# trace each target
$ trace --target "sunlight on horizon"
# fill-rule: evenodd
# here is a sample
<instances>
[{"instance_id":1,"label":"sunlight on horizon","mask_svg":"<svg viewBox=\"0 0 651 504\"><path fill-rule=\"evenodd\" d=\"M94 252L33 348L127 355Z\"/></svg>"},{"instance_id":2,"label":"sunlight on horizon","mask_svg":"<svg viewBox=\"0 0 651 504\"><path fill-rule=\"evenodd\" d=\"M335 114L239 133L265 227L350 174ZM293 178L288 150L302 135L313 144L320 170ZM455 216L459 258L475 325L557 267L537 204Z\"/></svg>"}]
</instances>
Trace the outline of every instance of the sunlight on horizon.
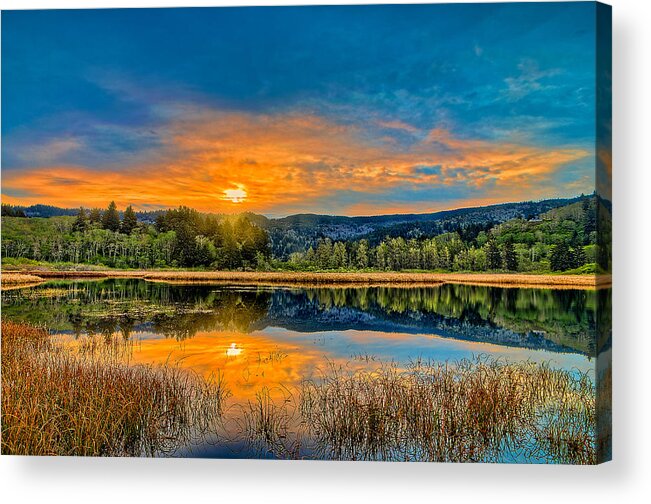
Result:
<instances>
[{"instance_id":1,"label":"sunlight on horizon","mask_svg":"<svg viewBox=\"0 0 651 504\"><path fill-rule=\"evenodd\" d=\"M222 199L236 203L241 203L246 199L248 195L245 189L245 186L241 184L237 184L237 189L227 189L223 191L224 195Z\"/></svg>"}]
</instances>

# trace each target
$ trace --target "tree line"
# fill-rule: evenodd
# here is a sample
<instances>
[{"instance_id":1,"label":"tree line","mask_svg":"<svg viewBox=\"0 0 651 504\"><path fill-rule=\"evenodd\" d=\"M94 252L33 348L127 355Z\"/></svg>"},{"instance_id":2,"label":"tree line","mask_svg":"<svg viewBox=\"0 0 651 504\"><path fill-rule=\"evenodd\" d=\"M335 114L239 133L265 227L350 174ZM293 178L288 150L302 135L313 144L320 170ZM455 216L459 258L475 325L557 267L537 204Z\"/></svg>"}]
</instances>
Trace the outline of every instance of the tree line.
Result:
<instances>
[{"instance_id":1,"label":"tree line","mask_svg":"<svg viewBox=\"0 0 651 504\"><path fill-rule=\"evenodd\" d=\"M367 269L396 271L405 270L481 271L507 271L536 272L573 270L597 262L598 258L596 213L596 198L590 198L545 213L538 218L517 218L492 226L470 225L429 237L411 238L386 236L375 245L368 239L334 241L326 237L321 238L304 252L293 252L286 262L277 261L278 267L299 270Z\"/></svg>"},{"instance_id":2,"label":"tree line","mask_svg":"<svg viewBox=\"0 0 651 504\"><path fill-rule=\"evenodd\" d=\"M500 246L495 239L490 238L483 247L467 246L457 233L447 233L430 239L419 240L399 238L387 238L374 247L365 239L349 242L333 241L328 238L320 239L316 248L310 247L306 253L293 253L286 264L292 269L320 270L325 269L365 269L395 271L410 270L482 271L495 270L518 271L518 261L513 244L509 241Z\"/></svg>"},{"instance_id":3,"label":"tree line","mask_svg":"<svg viewBox=\"0 0 651 504\"><path fill-rule=\"evenodd\" d=\"M154 225L139 222L131 205L120 214L115 203L111 202L105 210L80 208L76 217L56 217L45 219L17 219L5 222L2 244L2 254L4 258L24 258L37 261L81 263L94 264L120 268L198 267L216 269L253 269L267 262L269 257L269 241L266 231L253 223L245 216L221 217L203 214L186 207L169 210L159 216Z\"/></svg>"},{"instance_id":4,"label":"tree line","mask_svg":"<svg viewBox=\"0 0 651 504\"><path fill-rule=\"evenodd\" d=\"M3 219L2 258L25 258L37 261L83 263L122 268L151 268L186 267L210 269L307 270L364 270L397 271L405 270L546 272L574 270L589 271L603 254L597 244L597 200L593 197L528 218L515 218L499 224L489 223L458 226L451 231L401 236L385 235L384 239L376 240L374 236L334 240L326 236L314 240L302 250L273 258L267 229L247 215L226 216L202 213L184 206L158 213L155 222L141 222L131 206L120 212L113 201L104 209L80 209L75 217L54 217L43 219ZM288 233L296 234L297 230L289 229Z\"/></svg>"}]
</instances>

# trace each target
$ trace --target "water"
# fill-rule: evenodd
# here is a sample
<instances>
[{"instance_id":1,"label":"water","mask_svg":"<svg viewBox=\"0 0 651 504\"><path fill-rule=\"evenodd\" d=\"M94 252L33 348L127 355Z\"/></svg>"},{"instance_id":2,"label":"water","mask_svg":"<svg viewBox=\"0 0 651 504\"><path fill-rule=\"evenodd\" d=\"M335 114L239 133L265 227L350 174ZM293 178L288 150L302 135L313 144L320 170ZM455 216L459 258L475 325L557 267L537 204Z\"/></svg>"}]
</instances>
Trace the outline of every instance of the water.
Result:
<instances>
[{"instance_id":1,"label":"water","mask_svg":"<svg viewBox=\"0 0 651 504\"><path fill-rule=\"evenodd\" d=\"M149 363L172 362L190 368L205 376L220 371L232 393L226 417L235 417L239 407L255 400L256 393L266 386L276 401L304 380L317 378L334 365L353 370L377 368L382 362L394 362L399 368L417 359L445 362L482 355L514 362L527 360L594 376L596 352L609 349L610 335L598 335L596 330L599 314L607 311L610 297L588 290L519 289L457 285L410 288L383 287L363 288L302 288L199 285L185 286L131 279L112 279L96 281L52 281L35 287L2 292L3 317L47 326L50 331L72 340L89 335L116 336L135 342L132 361ZM269 453L255 453L238 438L182 449L179 455L212 456L265 456Z\"/></svg>"}]
</instances>

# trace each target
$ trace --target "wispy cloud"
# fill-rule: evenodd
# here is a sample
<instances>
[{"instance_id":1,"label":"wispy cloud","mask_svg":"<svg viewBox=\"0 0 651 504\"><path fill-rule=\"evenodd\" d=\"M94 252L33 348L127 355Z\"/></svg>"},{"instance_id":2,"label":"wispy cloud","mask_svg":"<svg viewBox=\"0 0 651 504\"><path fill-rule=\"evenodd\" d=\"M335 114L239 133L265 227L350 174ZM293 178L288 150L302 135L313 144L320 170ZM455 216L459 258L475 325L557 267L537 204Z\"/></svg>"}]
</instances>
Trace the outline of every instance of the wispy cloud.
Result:
<instances>
[{"instance_id":1,"label":"wispy cloud","mask_svg":"<svg viewBox=\"0 0 651 504\"><path fill-rule=\"evenodd\" d=\"M466 187L484 190L488 198L493 194L508 194L508 199L526 197L532 189L548 189L552 175L564 165L588 156L588 152L580 148L543 149L535 146L492 142L455 137L449 130L432 129L408 148L396 148L379 138L389 129L411 133L419 130L403 123L391 122L374 125L341 124L317 115L295 113L261 114L227 111L185 104L184 115L157 127L161 152L154 152L151 159L123 166L100 169L92 166L55 164L46 163L4 173L3 187L29 195L30 202L47 202L66 206L101 205L112 199L121 204L172 206L184 204L210 211L239 211L243 209L274 214L321 205L319 210L333 212L327 202L343 191L356 191L358 199L376 200L375 213L385 213L399 190ZM246 197L234 201L222 196L233 187L246 191ZM410 211L422 211L419 203L402 205Z\"/></svg>"},{"instance_id":2,"label":"wispy cloud","mask_svg":"<svg viewBox=\"0 0 651 504\"><path fill-rule=\"evenodd\" d=\"M592 190L595 160L594 20L590 3L515 4L324 7L293 9L159 9L91 11L12 11L3 17L3 65L2 192L6 201L23 204L104 205L110 200L147 209L185 204L209 211L255 211L276 215L304 211L342 214L412 212L482 203L555 196Z\"/></svg>"},{"instance_id":3,"label":"wispy cloud","mask_svg":"<svg viewBox=\"0 0 651 504\"><path fill-rule=\"evenodd\" d=\"M530 94L530 93L552 89L553 85L544 83L546 79L556 76L561 71L558 69L550 69L542 70L536 61L529 59L524 59L518 65L519 74L514 77L508 77L504 80L507 85L507 95L510 101L518 101Z\"/></svg>"}]
</instances>

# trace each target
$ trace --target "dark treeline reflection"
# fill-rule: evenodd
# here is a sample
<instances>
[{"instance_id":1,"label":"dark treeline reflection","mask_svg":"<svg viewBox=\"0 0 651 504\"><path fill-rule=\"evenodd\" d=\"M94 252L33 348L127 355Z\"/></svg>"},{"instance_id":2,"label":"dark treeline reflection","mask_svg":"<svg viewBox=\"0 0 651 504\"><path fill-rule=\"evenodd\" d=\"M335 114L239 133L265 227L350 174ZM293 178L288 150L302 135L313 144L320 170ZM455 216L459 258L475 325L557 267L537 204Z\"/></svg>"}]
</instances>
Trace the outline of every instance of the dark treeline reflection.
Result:
<instances>
[{"instance_id":1,"label":"dark treeline reflection","mask_svg":"<svg viewBox=\"0 0 651 504\"><path fill-rule=\"evenodd\" d=\"M512 289L462 285L409 288L378 287L358 288L251 288L208 285L176 285L132 279L110 279L99 281L72 282L68 281L52 282L33 288L2 292L3 314L11 318L46 325L53 331L64 331L79 335L84 333L101 334L120 332L128 339L133 331L147 331L178 339L190 338L199 331L222 330L248 332L274 326L302 332L356 329L390 332L429 333L470 340L561 351L576 351L589 355L596 355L597 318L609 311L610 296L583 290ZM609 346L609 335L600 334L599 347Z\"/></svg>"}]
</instances>

